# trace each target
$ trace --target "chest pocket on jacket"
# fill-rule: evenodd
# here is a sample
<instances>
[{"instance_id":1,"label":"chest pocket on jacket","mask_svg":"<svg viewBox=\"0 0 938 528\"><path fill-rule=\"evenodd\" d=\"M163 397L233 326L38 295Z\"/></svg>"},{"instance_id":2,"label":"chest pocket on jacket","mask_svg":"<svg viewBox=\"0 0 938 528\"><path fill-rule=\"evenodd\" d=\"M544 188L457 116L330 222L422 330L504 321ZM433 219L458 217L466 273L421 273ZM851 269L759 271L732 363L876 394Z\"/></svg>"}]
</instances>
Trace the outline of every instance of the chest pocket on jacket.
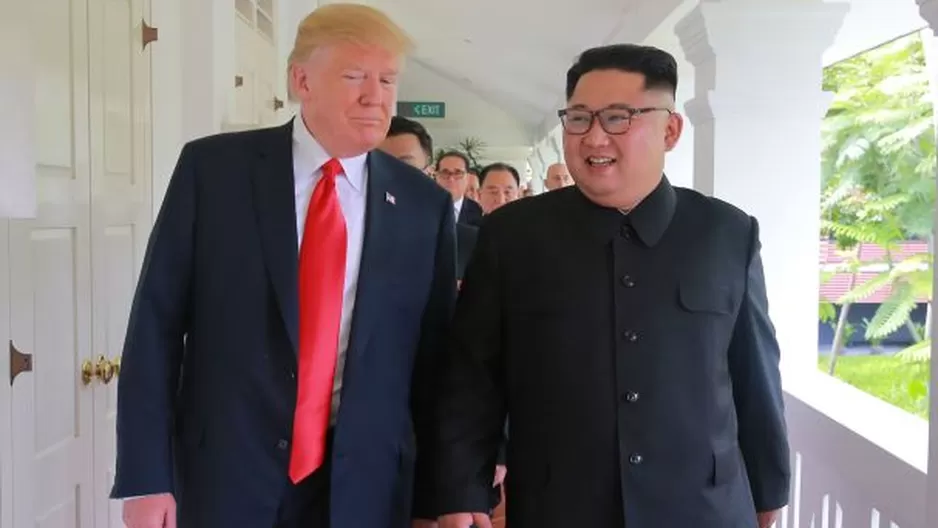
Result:
<instances>
[{"instance_id":1,"label":"chest pocket on jacket","mask_svg":"<svg viewBox=\"0 0 938 528\"><path fill-rule=\"evenodd\" d=\"M723 284L702 282L698 280L690 281L682 281L679 287L679 302L684 309L690 312L698 312L725 315L733 313L736 302L735 296L731 288Z\"/></svg>"}]
</instances>

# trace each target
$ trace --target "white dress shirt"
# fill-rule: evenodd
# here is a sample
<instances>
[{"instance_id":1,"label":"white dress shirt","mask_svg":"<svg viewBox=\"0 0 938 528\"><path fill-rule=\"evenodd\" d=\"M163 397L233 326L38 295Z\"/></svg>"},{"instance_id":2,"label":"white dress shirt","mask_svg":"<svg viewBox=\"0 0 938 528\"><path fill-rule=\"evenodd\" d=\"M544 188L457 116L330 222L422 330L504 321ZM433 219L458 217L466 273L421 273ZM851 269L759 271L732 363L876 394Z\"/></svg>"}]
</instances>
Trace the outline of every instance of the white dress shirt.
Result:
<instances>
[{"instance_id":1,"label":"white dress shirt","mask_svg":"<svg viewBox=\"0 0 938 528\"><path fill-rule=\"evenodd\" d=\"M331 424L335 422L340 400L342 381L356 295L364 235L364 222L366 209L367 169L366 163L367 153L356 157L338 159L345 173L336 178L336 187L339 203L345 219L347 234L347 248L344 285L337 360L333 389ZM296 115L293 125L293 159L298 245L302 243L306 216L312 194L322 175L321 167L331 158L308 130L301 116Z\"/></svg>"},{"instance_id":2,"label":"white dress shirt","mask_svg":"<svg viewBox=\"0 0 938 528\"><path fill-rule=\"evenodd\" d=\"M465 199L464 197L457 200L454 203L454 209L457 221L461 212L461 210Z\"/></svg>"}]
</instances>

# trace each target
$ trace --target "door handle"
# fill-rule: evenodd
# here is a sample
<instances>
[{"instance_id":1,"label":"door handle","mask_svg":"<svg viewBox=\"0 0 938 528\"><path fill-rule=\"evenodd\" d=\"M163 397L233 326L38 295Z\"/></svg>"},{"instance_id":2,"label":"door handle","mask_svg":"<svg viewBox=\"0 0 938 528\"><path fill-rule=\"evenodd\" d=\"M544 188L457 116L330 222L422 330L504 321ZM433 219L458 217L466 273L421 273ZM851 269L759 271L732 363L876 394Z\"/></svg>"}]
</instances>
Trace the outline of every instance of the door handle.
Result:
<instances>
[{"instance_id":1,"label":"door handle","mask_svg":"<svg viewBox=\"0 0 938 528\"><path fill-rule=\"evenodd\" d=\"M112 379L115 372L113 364L102 355L99 355L96 362L87 359L83 361L81 368L81 378L84 385L88 387L95 377L107 385Z\"/></svg>"}]
</instances>

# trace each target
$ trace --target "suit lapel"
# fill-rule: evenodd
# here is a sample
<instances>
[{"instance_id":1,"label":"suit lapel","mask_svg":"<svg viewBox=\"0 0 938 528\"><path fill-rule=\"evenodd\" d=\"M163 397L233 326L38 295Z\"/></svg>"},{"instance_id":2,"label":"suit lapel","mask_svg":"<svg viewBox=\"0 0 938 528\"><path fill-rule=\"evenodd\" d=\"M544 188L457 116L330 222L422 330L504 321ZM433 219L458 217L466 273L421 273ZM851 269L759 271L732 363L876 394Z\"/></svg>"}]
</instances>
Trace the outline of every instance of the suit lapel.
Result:
<instances>
[{"instance_id":1,"label":"suit lapel","mask_svg":"<svg viewBox=\"0 0 938 528\"><path fill-rule=\"evenodd\" d=\"M252 181L255 198L255 209L266 265L280 311L295 353L298 345L298 251L292 145L292 120L287 124L270 131L259 152L252 170Z\"/></svg>"},{"instance_id":2,"label":"suit lapel","mask_svg":"<svg viewBox=\"0 0 938 528\"><path fill-rule=\"evenodd\" d=\"M364 238L348 354L350 362L361 356L367 344L383 306L384 282L388 277L383 271L391 259L394 248L395 233L398 232L398 209L405 206L399 203L393 177L393 169L387 166L380 152L372 152L367 158L367 167L368 171Z\"/></svg>"}]
</instances>

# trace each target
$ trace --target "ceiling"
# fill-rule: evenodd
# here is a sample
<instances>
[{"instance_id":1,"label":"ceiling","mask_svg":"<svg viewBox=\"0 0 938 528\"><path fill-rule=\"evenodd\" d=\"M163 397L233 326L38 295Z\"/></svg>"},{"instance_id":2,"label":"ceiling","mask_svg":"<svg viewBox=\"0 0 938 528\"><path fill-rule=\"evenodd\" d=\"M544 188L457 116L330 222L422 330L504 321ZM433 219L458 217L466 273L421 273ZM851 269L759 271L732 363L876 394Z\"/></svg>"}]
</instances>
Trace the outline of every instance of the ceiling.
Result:
<instances>
[{"instance_id":1,"label":"ceiling","mask_svg":"<svg viewBox=\"0 0 938 528\"><path fill-rule=\"evenodd\" d=\"M451 144L466 136L481 137L487 144L502 146L529 146L541 136L542 129L556 126L556 112L563 99L565 73L576 56L587 48L616 40L640 41L651 32L680 0L581 0L577 2L545 2L541 0L477 0L466 2L447 0L358 0L382 10L413 36L418 45L407 66L400 91L400 100L447 102L446 119L423 120L439 143Z\"/></svg>"},{"instance_id":2,"label":"ceiling","mask_svg":"<svg viewBox=\"0 0 938 528\"><path fill-rule=\"evenodd\" d=\"M527 157L522 151L547 135L557 125L556 110L562 105L565 73L576 56L589 47L612 42L644 42L665 47L681 60L682 78L692 84L693 70L685 61L672 25L697 4L699 0L587 0L559 2L536 0L358 0L382 10L413 36L418 45L406 68L400 89L400 100L446 102L446 118L422 120L439 146L451 146L467 136L477 137L499 151L499 157ZM842 58L921 25L914 0L848 0L852 9L834 46L828 51L825 62Z\"/></svg>"}]
</instances>

